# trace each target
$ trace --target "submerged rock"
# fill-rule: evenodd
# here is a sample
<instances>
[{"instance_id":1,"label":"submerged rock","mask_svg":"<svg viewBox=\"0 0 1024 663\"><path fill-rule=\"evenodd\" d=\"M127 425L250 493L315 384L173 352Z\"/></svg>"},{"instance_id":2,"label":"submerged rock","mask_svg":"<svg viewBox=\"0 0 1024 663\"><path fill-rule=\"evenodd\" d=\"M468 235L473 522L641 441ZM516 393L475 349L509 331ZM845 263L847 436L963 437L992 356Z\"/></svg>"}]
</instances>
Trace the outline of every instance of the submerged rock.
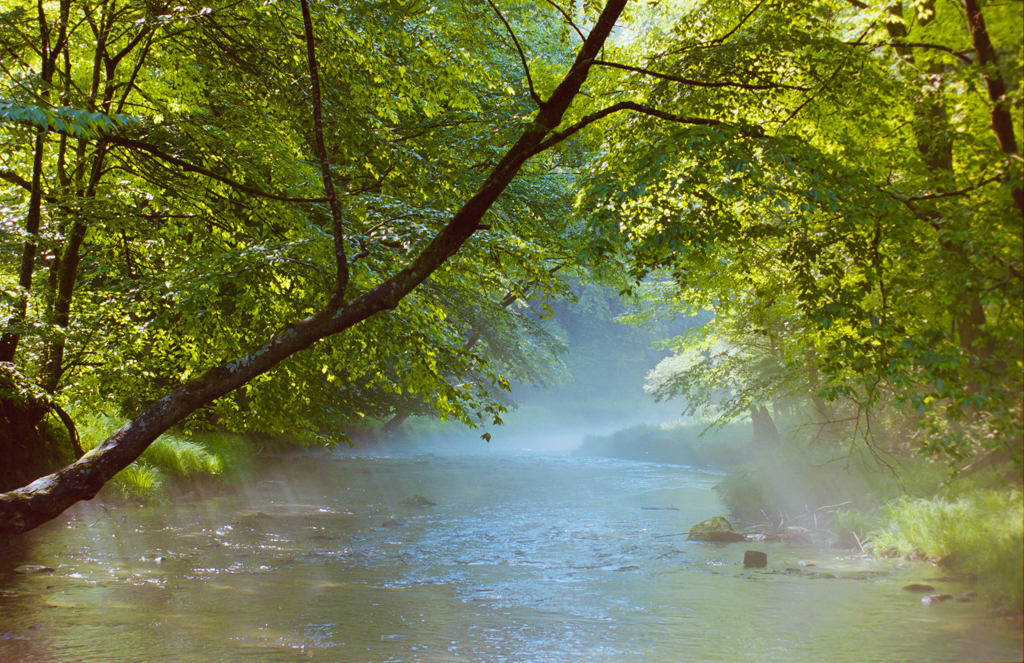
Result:
<instances>
[{"instance_id":1,"label":"submerged rock","mask_svg":"<svg viewBox=\"0 0 1024 663\"><path fill-rule=\"evenodd\" d=\"M12 572L19 574L28 575L32 574L53 572L57 569L53 567L41 565L28 564L30 565L22 565L15 568Z\"/></svg>"},{"instance_id":2,"label":"submerged rock","mask_svg":"<svg viewBox=\"0 0 1024 663\"><path fill-rule=\"evenodd\" d=\"M688 532L687 540L714 542L737 542L746 540L745 536L734 531L728 520L722 516L717 516L705 520L692 527Z\"/></svg>"},{"instance_id":3,"label":"submerged rock","mask_svg":"<svg viewBox=\"0 0 1024 663\"><path fill-rule=\"evenodd\" d=\"M389 519L381 524L382 527L386 527L390 528L397 527L401 527L405 526L405 523L395 519Z\"/></svg>"},{"instance_id":4,"label":"submerged rock","mask_svg":"<svg viewBox=\"0 0 1024 663\"><path fill-rule=\"evenodd\" d=\"M953 596L948 594L943 594L939 595L935 595L929 596L922 598L922 603L925 605L929 605L933 603L948 601L953 599Z\"/></svg>"},{"instance_id":5,"label":"submerged rock","mask_svg":"<svg viewBox=\"0 0 1024 663\"><path fill-rule=\"evenodd\" d=\"M414 507L435 506L436 504L423 496L417 494L412 497L402 500L401 503L404 506Z\"/></svg>"},{"instance_id":6,"label":"submerged rock","mask_svg":"<svg viewBox=\"0 0 1024 663\"><path fill-rule=\"evenodd\" d=\"M743 562L744 568L765 568L767 565L767 556L764 552L748 550L744 554L744 558Z\"/></svg>"},{"instance_id":7,"label":"submerged rock","mask_svg":"<svg viewBox=\"0 0 1024 663\"><path fill-rule=\"evenodd\" d=\"M912 592L921 592L919 593L934 591L935 588L933 586L925 584L910 584L901 588L904 590Z\"/></svg>"}]
</instances>

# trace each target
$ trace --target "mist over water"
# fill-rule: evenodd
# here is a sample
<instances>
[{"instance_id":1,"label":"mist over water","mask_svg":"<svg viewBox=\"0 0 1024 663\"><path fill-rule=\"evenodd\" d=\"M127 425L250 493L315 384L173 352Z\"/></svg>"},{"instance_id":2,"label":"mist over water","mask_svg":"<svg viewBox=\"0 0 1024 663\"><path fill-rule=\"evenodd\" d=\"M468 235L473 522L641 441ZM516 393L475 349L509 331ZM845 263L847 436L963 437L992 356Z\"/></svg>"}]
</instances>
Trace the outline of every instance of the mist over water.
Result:
<instances>
[{"instance_id":1,"label":"mist over water","mask_svg":"<svg viewBox=\"0 0 1024 663\"><path fill-rule=\"evenodd\" d=\"M85 505L20 540L3 554L3 573L20 564L49 564L53 572L28 575L0 573L0 661L446 661L873 661L1020 660L1021 635L992 621L981 604L926 605L899 588L937 573L931 565L851 559L846 554L784 544L717 544L690 542L678 534L697 521L723 512L715 486L722 476L674 465L543 455L361 457L343 454L266 461L257 480L237 493L163 506L109 510ZM768 552L769 569L745 572L740 563L747 547ZM401 501L419 493L437 506L402 506ZM961 591L957 583L946 583L942 591Z\"/></svg>"}]
</instances>

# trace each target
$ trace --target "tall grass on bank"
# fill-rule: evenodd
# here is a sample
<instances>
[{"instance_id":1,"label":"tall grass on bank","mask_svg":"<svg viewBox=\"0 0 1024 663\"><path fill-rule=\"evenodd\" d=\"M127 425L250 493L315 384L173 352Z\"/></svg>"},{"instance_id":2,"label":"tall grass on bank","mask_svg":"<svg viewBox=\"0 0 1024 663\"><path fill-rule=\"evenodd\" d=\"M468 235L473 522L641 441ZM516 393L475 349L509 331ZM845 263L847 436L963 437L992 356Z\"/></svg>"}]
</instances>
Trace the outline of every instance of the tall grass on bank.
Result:
<instances>
[{"instance_id":1,"label":"tall grass on bank","mask_svg":"<svg viewBox=\"0 0 1024 663\"><path fill-rule=\"evenodd\" d=\"M116 491L127 501L158 501L166 498L172 485L182 486L201 479L237 480L249 475L255 458L255 448L241 436L219 433L197 433L190 436L170 432L162 435L145 450L140 458L116 475L108 485L108 489ZM125 420L101 415L81 415L76 418L83 449L87 452L97 446L124 424Z\"/></svg>"},{"instance_id":2,"label":"tall grass on bank","mask_svg":"<svg viewBox=\"0 0 1024 663\"><path fill-rule=\"evenodd\" d=\"M976 577L982 592L997 605L1005 609L1021 612L1024 608L1024 505L1020 490L1006 491L980 490L953 500L941 497L923 498L905 498L891 502L881 510L879 527L870 533L870 544L875 554L907 556L940 559L953 569Z\"/></svg>"}]
</instances>

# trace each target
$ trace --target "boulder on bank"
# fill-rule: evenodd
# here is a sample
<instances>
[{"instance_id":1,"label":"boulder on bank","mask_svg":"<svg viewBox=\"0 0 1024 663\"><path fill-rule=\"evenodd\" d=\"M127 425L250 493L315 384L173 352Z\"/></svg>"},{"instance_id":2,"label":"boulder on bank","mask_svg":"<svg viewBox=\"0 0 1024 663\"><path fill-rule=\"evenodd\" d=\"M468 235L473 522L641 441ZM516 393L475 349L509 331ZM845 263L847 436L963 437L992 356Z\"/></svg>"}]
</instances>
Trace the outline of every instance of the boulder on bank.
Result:
<instances>
[{"instance_id":1,"label":"boulder on bank","mask_svg":"<svg viewBox=\"0 0 1024 663\"><path fill-rule=\"evenodd\" d=\"M744 560L743 562L744 568L765 568L767 565L767 556L764 552L748 550L744 554Z\"/></svg>"},{"instance_id":2,"label":"boulder on bank","mask_svg":"<svg viewBox=\"0 0 1024 663\"><path fill-rule=\"evenodd\" d=\"M734 531L728 520L722 516L716 516L703 521L692 527L688 532L687 540L713 542L737 542L746 540L745 536Z\"/></svg>"}]
</instances>

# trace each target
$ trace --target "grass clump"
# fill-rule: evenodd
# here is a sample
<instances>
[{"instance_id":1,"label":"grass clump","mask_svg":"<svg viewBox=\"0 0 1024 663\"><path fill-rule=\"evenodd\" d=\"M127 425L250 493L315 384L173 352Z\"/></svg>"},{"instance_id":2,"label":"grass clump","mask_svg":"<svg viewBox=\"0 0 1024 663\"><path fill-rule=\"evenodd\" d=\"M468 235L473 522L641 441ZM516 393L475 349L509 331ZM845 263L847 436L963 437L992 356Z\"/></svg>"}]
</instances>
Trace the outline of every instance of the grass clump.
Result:
<instances>
[{"instance_id":1,"label":"grass clump","mask_svg":"<svg viewBox=\"0 0 1024 663\"><path fill-rule=\"evenodd\" d=\"M880 519L882 524L872 534L871 544L876 554L918 557L936 559L956 570L976 578L985 595L1002 608L1018 612L1024 610L1024 506L1020 490L1004 491L980 490L953 500L939 496L928 498L904 498L891 502L883 508Z\"/></svg>"},{"instance_id":2,"label":"grass clump","mask_svg":"<svg viewBox=\"0 0 1024 663\"><path fill-rule=\"evenodd\" d=\"M255 449L242 436L219 433L197 433L190 436L170 432L162 435L148 447L136 461L120 472L107 485L129 501L159 501L165 499L172 487L182 488L202 479L213 479L229 481L239 480L249 474L255 459ZM124 424L124 420L102 415L80 416L78 426L83 449L87 452L100 444Z\"/></svg>"}]
</instances>

